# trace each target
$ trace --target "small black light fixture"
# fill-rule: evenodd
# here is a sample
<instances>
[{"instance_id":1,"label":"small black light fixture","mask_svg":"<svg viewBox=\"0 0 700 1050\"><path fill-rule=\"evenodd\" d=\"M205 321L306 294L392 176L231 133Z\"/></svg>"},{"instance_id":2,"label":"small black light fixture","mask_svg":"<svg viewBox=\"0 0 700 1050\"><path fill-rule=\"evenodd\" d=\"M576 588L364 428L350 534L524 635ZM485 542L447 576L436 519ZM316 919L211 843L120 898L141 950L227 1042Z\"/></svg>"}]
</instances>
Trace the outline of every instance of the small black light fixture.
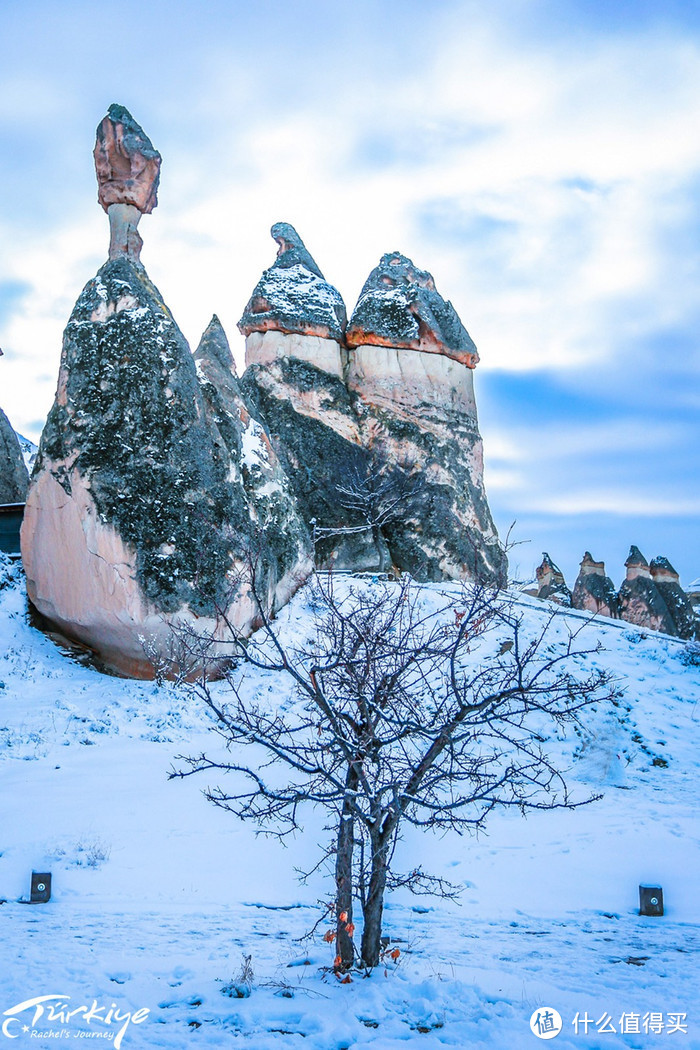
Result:
<instances>
[{"instance_id":1,"label":"small black light fixture","mask_svg":"<svg viewBox=\"0 0 700 1050\"><path fill-rule=\"evenodd\" d=\"M639 914L641 915L659 917L664 915L663 892L662 887L654 885L639 885L639 892L640 903Z\"/></svg>"},{"instance_id":2,"label":"small black light fixture","mask_svg":"<svg viewBox=\"0 0 700 1050\"><path fill-rule=\"evenodd\" d=\"M52 877L51 873L32 871L31 882L30 903L35 904L46 903L50 900L51 894L51 881Z\"/></svg>"}]
</instances>

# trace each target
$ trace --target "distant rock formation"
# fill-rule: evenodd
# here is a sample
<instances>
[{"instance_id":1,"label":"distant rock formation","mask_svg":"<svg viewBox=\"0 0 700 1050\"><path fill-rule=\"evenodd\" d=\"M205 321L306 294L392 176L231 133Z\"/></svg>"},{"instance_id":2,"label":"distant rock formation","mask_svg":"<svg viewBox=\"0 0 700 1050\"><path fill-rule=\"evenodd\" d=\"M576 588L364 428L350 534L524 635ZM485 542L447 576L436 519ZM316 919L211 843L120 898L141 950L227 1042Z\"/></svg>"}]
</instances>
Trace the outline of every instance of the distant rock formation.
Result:
<instances>
[{"instance_id":1,"label":"distant rock formation","mask_svg":"<svg viewBox=\"0 0 700 1050\"><path fill-rule=\"evenodd\" d=\"M138 261L143 243L136 227L142 214L150 214L157 204L157 192L160 176L161 156L144 132L125 107L113 103L97 129L94 156L98 185L98 200L108 215L110 223L109 259L124 255Z\"/></svg>"},{"instance_id":2,"label":"distant rock formation","mask_svg":"<svg viewBox=\"0 0 700 1050\"><path fill-rule=\"evenodd\" d=\"M256 500L261 484L283 485L271 460L264 472L264 439L236 401L235 379L228 388L222 333L211 326L200 350L201 385L189 346L131 247L114 253L114 224L109 260L81 292L65 331L56 398L43 433L22 527L22 552L30 600L67 637L93 648L107 667L133 676L152 677L152 656L166 663L175 660L172 627L188 629L202 641L213 664L227 656L230 632L221 614L242 634L250 633L259 621L259 608L251 589L251 559L257 560L263 600L270 610L302 582L311 562L299 527L285 549L268 541L277 510L263 520ZM157 169L126 111L111 106L103 139L105 153L121 141L133 164L123 184L144 211L154 206ZM247 486L240 466L232 461L237 439L250 432L250 457L259 450L259 478L251 466ZM140 151L153 165L135 163ZM149 177L144 185L138 183L142 169ZM106 198L109 210L123 206ZM283 494L274 506L284 506Z\"/></svg>"},{"instance_id":3,"label":"distant rock formation","mask_svg":"<svg viewBox=\"0 0 700 1050\"><path fill-rule=\"evenodd\" d=\"M652 578L648 563L637 546L632 545L626 563L627 576L619 591L618 598L621 619L639 626L673 635L676 633L675 625L661 593Z\"/></svg>"},{"instance_id":4,"label":"distant rock formation","mask_svg":"<svg viewBox=\"0 0 700 1050\"><path fill-rule=\"evenodd\" d=\"M675 629L674 633L683 639L695 638L696 633L696 622L692 603L689 597L680 586L679 576L668 559L662 556L657 556L650 562L650 569L651 577L664 602L672 620Z\"/></svg>"},{"instance_id":5,"label":"distant rock formation","mask_svg":"<svg viewBox=\"0 0 700 1050\"><path fill-rule=\"evenodd\" d=\"M24 503L28 485L28 475L18 438L4 412L0 408L0 504Z\"/></svg>"},{"instance_id":6,"label":"distant rock formation","mask_svg":"<svg viewBox=\"0 0 700 1050\"><path fill-rule=\"evenodd\" d=\"M542 600L549 600L565 607L572 607L572 594L566 585L565 578L561 570L552 560L547 552L543 552L543 559L536 571L536 575L539 587L537 597Z\"/></svg>"},{"instance_id":7,"label":"distant rock formation","mask_svg":"<svg viewBox=\"0 0 700 1050\"><path fill-rule=\"evenodd\" d=\"M580 571L576 581L572 595L572 608L586 610L598 615L614 618L619 616L618 602L615 587L611 579L606 575L604 562L595 562L590 552L586 551L580 565Z\"/></svg>"},{"instance_id":8,"label":"distant rock formation","mask_svg":"<svg viewBox=\"0 0 700 1050\"><path fill-rule=\"evenodd\" d=\"M246 338L246 369L241 386L260 414L295 487L304 518L315 526L316 554L322 564L357 570L403 569L423 579L503 579L505 561L483 492L483 460L470 370L478 359L475 347L451 305L438 296L432 277L395 252L384 257L366 283L344 339L345 310L338 292L327 283L293 227L279 222L270 231L280 247L276 261L257 285L238 326Z\"/></svg>"}]
</instances>

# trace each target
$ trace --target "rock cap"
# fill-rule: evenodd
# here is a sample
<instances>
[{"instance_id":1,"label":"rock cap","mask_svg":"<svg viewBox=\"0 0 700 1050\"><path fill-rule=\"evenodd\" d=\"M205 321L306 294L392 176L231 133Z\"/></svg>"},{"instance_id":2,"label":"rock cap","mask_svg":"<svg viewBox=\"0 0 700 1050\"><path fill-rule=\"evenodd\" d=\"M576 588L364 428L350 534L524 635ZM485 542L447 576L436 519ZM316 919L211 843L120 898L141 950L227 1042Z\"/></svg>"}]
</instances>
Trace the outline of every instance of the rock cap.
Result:
<instances>
[{"instance_id":1,"label":"rock cap","mask_svg":"<svg viewBox=\"0 0 700 1050\"><path fill-rule=\"evenodd\" d=\"M626 567L639 566L648 567L648 562L636 545L631 545L629 553L625 565Z\"/></svg>"},{"instance_id":2,"label":"rock cap","mask_svg":"<svg viewBox=\"0 0 700 1050\"><path fill-rule=\"evenodd\" d=\"M289 334L311 335L342 341L347 320L345 304L338 290L328 283L297 232L291 224L280 222L272 225L271 234L278 245L277 257L272 266L265 271L257 284L238 324L239 329L246 337L253 332L278 331Z\"/></svg>"},{"instance_id":3,"label":"rock cap","mask_svg":"<svg viewBox=\"0 0 700 1050\"><path fill-rule=\"evenodd\" d=\"M369 345L416 350L440 354L456 360L470 368L474 368L479 360L477 349L452 304L437 292L432 274L416 267L410 259L395 251L383 255L378 265L370 274L361 292L346 334L348 347Z\"/></svg>"},{"instance_id":4,"label":"rock cap","mask_svg":"<svg viewBox=\"0 0 700 1050\"><path fill-rule=\"evenodd\" d=\"M130 205L135 207L143 214L150 214L157 204L157 192L160 176L161 156L143 130L125 107L113 103L97 128L94 156L98 185L98 201L106 212L114 204Z\"/></svg>"}]
</instances>

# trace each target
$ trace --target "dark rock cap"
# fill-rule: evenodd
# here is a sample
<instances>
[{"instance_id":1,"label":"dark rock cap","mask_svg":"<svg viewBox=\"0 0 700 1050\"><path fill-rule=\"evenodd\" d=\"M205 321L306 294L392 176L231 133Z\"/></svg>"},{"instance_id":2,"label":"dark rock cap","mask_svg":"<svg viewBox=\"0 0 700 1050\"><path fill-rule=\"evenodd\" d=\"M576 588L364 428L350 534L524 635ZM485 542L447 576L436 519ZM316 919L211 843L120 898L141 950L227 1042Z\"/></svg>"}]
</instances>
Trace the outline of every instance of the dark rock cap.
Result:
<instances>
[{"instance_id":1,"label":"dark rock cap","mask_svg":"<svg viewBox=\"0 0 700 1050\"><path fill-rule=\"evenodd\" d=\"M650 562L650 567L653 576L655 570L672 574L678 577L678 574L675 569L667 558L663 556L657 556Z\"/></svg>"},{"instance_id":2,"label":"dark rock cap","mask_svg":"<svg viewBox=\"0 0 700 1050\"><path fill-rule=\"evenodd\" d=\"M551 572L564 578L561 570L552 560L550 556L547 552L543 552L542 558L543 558L541 565L537 568L536 573L538 578L544 575L548 572Z\"/></svg>"},{"instance_id":3,"label":"dark rock cap","mask_svg":"<svg viewBox=\"0 0 700 1050\"><path fill-rule=\"evenodd\" d=\"M640 566L648 566L648 562L636 545L631 545L629 553L625 565L626 567L639 565Z\"/></svg>"},{"instance_id":4,"label":"dark rock cap","mask_svg":"<svg viewBox=\"0 0 700 1050\"><path fill-rule=\"evenodd\" d=\"M416 267L411 260L396 251L384 255L365 283L351 319L346 336L348 346L375 345L437 353L454 359L474 369L479 359L476 347L451 303L443 299L437 291L431 274Z\"/></svg>"},{"instance_id":5,"label":"dark rock cap","mask_svg":"<svg viewBox=\"0 0 700 1050\"><path fill-rule=\"evenodd\" d=\"M293 226L282 222L272 225L271 234L279 246L276 261L265 271L257 284L238 324L239 329L246 337L253 332L278 331L342 340L347 320L346 308L339 292L328 283Z\"/></svg>"},{"instance_id":6,"label":"dark rock cap","mask_svg":"<svg viewBox=\"0 0 700 1050\"><path fill-rule=\"evenodd\" d=\"M157 205L157 191L160 177L161 155L153 146L147 135L125 107L113 103L97 128L94 156L98 185L98 200L106 212L112 204L134 205L143 214L149 214Z\"/></svg>"}]
</instances>

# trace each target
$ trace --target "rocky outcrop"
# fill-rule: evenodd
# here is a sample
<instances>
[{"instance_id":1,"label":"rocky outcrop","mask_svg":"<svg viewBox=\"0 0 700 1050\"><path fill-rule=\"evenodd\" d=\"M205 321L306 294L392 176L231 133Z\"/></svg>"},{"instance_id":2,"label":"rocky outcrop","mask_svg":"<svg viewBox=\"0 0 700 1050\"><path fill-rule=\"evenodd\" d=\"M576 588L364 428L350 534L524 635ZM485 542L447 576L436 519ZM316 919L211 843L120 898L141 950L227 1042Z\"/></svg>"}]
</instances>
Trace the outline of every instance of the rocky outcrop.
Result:
<instances>
[{"instance_id":1,"label":"rocky outcrop","mask_svg":"<svg viewBox=\"0 0 700 1050\"><path fill-rule=\"evenodd\" d=\"M662 556L656 556L651 562L649 567L652 579L664 602L672 620L677 636L685 640L696 637L696 621L692 603L689 597L680 586L679 575L668 559Z\"/></svg>"},{"instance_id":2,"label":"rocky outcrop","mask_svg":"<svg viewBox=\"0 0 700 1050\"><path fill-rule=\"evenodd\" d=\"M133 676L152 677L153 659L174 671L179 657L177 635L197 638L188 655L190 671L220 665L230 653L231 629L248 635L260 620L260 604L269 611L299 584L309 566L299 531L286 551L273 546L256 498L267 483L283 485L272 464L248 471L248 484L234 454L238 434L244 446L248 425L222 377L227 360L215 325L200 349L201 385L190 348L142 265L128 251L111 258L81 292L65 331L56 398L45 426L28 496L22 532L22 552L29 596L36 608L66 637L92 648L107 667ZM257 581L253 592L253 562Z\"/></svg>"},{"instance_id":3,"label":"rocky outcrop","mask_svg":"<svg viewBox=\"0 0 700 1050\"><path fill-rule=\"evenodd\" d=\"M606 575L604 562L595 562L590 552L586 551L580 565L580 571L574 586L571 602L573 608L590 611L595 614L607 617L618 618L619 614L616 590L612 580Z\"/></svg>"},{"instance_id":4,"label":"rocky outcrop","mask_svg":"<svg viewBox=\"0 0 700 1050\"><path fill-rule=\"evenodd\" d=\"M565 578L561 570L552 560L547 552L543 552L543 560L536 570L536 576L538 584L538 590L537 597L542 600L549 600L565 607L572 607L572 594L566 585Z\"/></svg>"},{"instance_id":5,"label":"rocky outcrop","mask_svg":"<svg viewBox=\"0 0 700 1050\"><path fill-rule=\"evenodd\" d=\"M470 370L478 360L475 347L451 305L440 298L431 276L397 254L386 256L367 281L347 332L347 351L341 341L344 322L337 292L324 283L319 269L293 228L279 223L271 231L281 247L275 264L263 274L238 326L246 337L246 370L241 385L262 418L295 487L304 518L314 526L317 557L322 564L354 570L401 568L423 579L502 578L506 564L483 492L483 460ZM334 305L335 329L328 314L328 303Z\"/></svg>"},{"instance_id":6,"label":"rocky outcrop","mask_svg":"<svg viewBox=\"0 0 700 1050\"><path fill-rule=\"evenodd\" d=\"M214 316L204 333L195 354L195 361L210 424L219 455L228 459L228 480L238 490L236 502L247 506L250 518L255 527L256 547L251 550L256 559L256 585L259 595L264 596L266 608L274 613L283 606L310 572L313 565L311 540L307 529L299 514L296 498L265 429L255 417L241 390L228 340L218 318Z\"/></svg>"},{"instance_id":7,"label":"rocky outcrop","mask_svg":"<svg viewBox=\"0 0 700 1050\"><path fill-rule=\"evenodd\" d=\"M4 412L0 408L0 505L24 502L26 495L28 483L28 475L18 438Z\"/></svg>"},{"instance_id":8,"label":"rocky outcrop","mask_svg":"<svg viewBox=\"0 0 700 1050\"><path fill-rule=\"evenodd\" d=\"M365 283L346 333L349 348L348 389L356 396L363 443L386 480L394 502L381 529L394 563L424 580L456 579L505 580L506 562L488 507L483 483L483 447L479 431L473 385L473 370L479 358L475 346L451 304L438 295L432 276L398 253L384 255Z\"/></svg>"},{"instance_id":9,"label":"rocky outcrop","mask_svg":"<svg viewBox=\"0 0 700 1050\"><path fill-rule=\"evenodd\" d=\"M98 185L98 200L108 215L110 223L110 238L109 259L125 255L137 260L140 256L142 241L136 227L142 214L150 214L157 204L157 192L160 176L161 156L144 132L125 107L113 103L97 129L94 156Z\"/></svg>"},{"instance_id":10,"label":"rocky outcrop","mask_svg":"<svg viewBox=\"0 0 700 1050\"><path fill-rule=\"evenodd\" d=\"M294 489L302 517L314 532L318 562L342 568L377 568L377 556L371 539L363 531L346 533L346 528L361 524L338 501L337 482L364 470L366 455L361 443L359 420L345 382L346 351L342 342L346 319L345 307L338 291L327 283L293 226L277 222L270 232L279 245L276 263L262 274L238 326L246 338L246 369L241 382L242 391L267 430Z\"/></svg>"},{"instance_id":11,"label":"rocky outcrop","mask_svg":"<svg viewBox=\"0 0 700 1050\"><path fill-rule=\"evenodd\" d=\"M674 635L676 631L675 625L663 598L652 578L648 563L638 548L633 545L625 563L627 575L618 593L618 599L621 619L642 627Z\"/></svg>"}]
</instances>

